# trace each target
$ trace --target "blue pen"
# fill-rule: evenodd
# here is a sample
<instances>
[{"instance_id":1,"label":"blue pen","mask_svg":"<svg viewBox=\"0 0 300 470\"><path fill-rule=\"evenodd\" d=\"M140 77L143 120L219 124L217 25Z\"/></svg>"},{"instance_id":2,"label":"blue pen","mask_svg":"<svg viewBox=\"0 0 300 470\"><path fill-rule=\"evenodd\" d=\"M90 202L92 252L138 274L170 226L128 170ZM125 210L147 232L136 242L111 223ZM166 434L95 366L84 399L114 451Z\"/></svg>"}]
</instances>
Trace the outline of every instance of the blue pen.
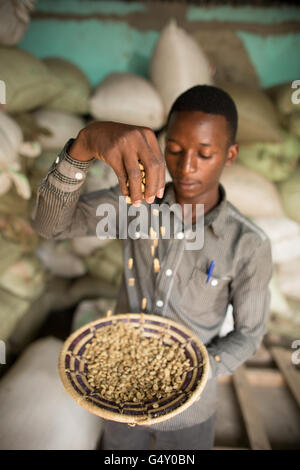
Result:
<instances>
[{"instance_id":1,"label":"blue pen","mask_svg":"<svg viewBox=\"0 0 300 470\"><path fill-rule=\"evenodd\" d=\"M208 283L210 278L212 275L213 270L215 265L215 262L213 261L211 261L208 271L207 276L206 284Z\"/></svg>"}]
</instances>

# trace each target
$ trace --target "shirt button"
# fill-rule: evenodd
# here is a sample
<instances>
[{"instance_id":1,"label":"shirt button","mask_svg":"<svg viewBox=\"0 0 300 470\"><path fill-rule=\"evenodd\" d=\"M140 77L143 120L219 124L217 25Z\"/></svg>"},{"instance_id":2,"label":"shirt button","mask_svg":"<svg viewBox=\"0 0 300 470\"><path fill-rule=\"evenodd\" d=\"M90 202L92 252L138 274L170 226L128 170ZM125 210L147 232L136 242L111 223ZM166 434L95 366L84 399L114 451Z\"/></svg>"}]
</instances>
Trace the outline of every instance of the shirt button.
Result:
<instances>
[{"instance_id":1,"label":"shirt button","mask_svg":"<svg viewBox=\"0 0 300 470\"><path fill-rule=\"evenodd\" d=\"M166 276L171 276L172 274L172 270L171 269L167 269L166 272Z\"/></svg>"},{"instance_id":2,"label":"shirt button","mask_svg":"<svg viewBox=\"0 0 300 470\"><path fill-rule=\"evenodd\" d=\"M213 286L217 286L218 284L218 280L215 279L211 281L211 285Z\"/></svg>"},{"instance_id":3,"label":"shirt button","mask_svg":"<svg viewBox=\"0 0 300 470\"><path fill-rule=\"evenodd\" d=\"M59 163L59 157L57 157L55 161L57 163Z\"/></svg>"},{"instance_id":4,"label":"shirt button","mask_svg":"<svg viewBox=\"0 0 300 470\"><path fill-rule=\"evenodd\" d=\"M177 239L183 239L184 237L184 233L182 232L178 232L176 236Z\"/></svg>"},{"instance_id":5,"label":"shirt button","mask_svg":"<svg viewBox=\"0 0 300 470\"><path fill-rule=\"evenodd\" d=\"M82 180L83 178L83 174L81 172L77 172L75 175L75 178L78 180Z\"/></svg>"},{"instance_id":6,"label":"shirt button","mask_svg":"<svg viewBox=\"0 0 300 470\"><path fill-rule=\"evenodd\" d=\"M221 360L220 356L219 355L215 355L214 357L215 361L220 362Z\"/></svg>"},{"instance_id":7,"label":"shirt button","mask_svg":"<svg viewBox=\"0 0 300 470\"><path fill-rule=\"evenodd\" d=\"M163 302L162 300L157 300L156 305L158 307L162 307L164 303Z\"/></svg>"}]
</instances>

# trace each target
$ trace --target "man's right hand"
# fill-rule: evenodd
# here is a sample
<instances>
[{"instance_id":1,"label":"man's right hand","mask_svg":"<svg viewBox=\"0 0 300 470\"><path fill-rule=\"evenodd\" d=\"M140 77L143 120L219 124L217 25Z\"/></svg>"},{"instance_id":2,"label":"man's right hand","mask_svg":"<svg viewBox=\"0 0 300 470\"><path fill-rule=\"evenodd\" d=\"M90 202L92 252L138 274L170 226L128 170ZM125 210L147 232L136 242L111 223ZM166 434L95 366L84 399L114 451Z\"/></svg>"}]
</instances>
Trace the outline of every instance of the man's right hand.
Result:
<instances>
[{"instance_id":1,"label":"man's right hand","mask_svg":"<svg viewBox=\"0 0 300 470\"><path fill-rule=\"evenodd\" d=\"M139 160L143 165L146 173L145 198L146 202L152 203L157 195L160 199L163 195L165 184L165 161L154 133L150 128L136 126L113 122L93 122L81 130L76 139L71 146L69 153L72 158L82 161L86 161L92 159L93 157L103 161L112 167L118 178L122 194L126 196L130 195L132 203L139 205L142 200L142 194L141 185L142 181L141 172L139 168ZM129 180L129 190L125 183Z\"/></svg>"}]
</instances>

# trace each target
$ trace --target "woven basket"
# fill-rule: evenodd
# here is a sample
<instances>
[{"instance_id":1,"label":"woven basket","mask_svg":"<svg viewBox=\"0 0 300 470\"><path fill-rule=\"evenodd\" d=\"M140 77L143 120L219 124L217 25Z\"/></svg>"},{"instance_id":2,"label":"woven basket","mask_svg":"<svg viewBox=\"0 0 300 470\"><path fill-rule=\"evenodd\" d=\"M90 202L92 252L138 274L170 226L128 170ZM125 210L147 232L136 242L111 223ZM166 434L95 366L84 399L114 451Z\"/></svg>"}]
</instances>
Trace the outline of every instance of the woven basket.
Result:
<instances>
[{"instance_id":1,"label":"woven basket","mask_svg":"<svg viewBox=\"0 0 300 470\"><path fill-rule=\"evenodd\" d=\"M149 425L167 420L182 412L199 399L207 381L209 366L209 360L207 350L201 341L185 327L167 318L149 314L137 314L130 313L116 315L96 320L85 325L69 336L62 348L59 359L59 373L64 386L69 395L80 405L94 414L106 419L130 424ZM161 338L164 344L172 345L175 341L185 346L185 355L190 361L192 370L184 374L181 386L171 397L158 400L154 399L139 403L126 402L121 404L105 399L91 387L87 380L87 369L86 360L83 356L86 346L93 338L96 332L101 328L120 321L129 323L135 327L142 327L145 336ZM158 403L159 407L153 408L154 403Z\"/></svg>"}]
</instances>

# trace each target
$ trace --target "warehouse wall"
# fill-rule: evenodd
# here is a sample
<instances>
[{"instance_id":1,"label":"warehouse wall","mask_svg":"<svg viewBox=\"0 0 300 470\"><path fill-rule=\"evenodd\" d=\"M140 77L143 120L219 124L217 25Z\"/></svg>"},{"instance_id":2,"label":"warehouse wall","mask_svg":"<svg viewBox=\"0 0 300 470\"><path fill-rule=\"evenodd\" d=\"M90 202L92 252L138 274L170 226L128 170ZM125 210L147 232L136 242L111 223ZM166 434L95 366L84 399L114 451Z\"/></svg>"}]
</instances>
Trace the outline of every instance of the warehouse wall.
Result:
<instances>
[{"instance_id":1,"label":"warehouse wall","mask_svg":"<svg viewBox=\"0 0 300 470\"><path fill-rule=\"evenodd\" d=\"M113 71L129 71L148 76L149 59L161 29L171 17L175 18L180 26L184 27L189 33L203 35L203 48L209 54L214 49L213 42L226 34L229 55L232 49L232 38L239 42L244 49L249 63L245 70L246 74L252 67L259 86L266 87L292 80L300 77L300 9L291 7L264 8L242 7L214 7L207 8L188 5L183 2L136 2L81 0L38 0L31 24L20 46L38 57L57 56L69 59L82 68L87 74L93 85L98 84L105 76ZM229 42L228 34L233 36Z\"/></svg>"}]
</instances>

